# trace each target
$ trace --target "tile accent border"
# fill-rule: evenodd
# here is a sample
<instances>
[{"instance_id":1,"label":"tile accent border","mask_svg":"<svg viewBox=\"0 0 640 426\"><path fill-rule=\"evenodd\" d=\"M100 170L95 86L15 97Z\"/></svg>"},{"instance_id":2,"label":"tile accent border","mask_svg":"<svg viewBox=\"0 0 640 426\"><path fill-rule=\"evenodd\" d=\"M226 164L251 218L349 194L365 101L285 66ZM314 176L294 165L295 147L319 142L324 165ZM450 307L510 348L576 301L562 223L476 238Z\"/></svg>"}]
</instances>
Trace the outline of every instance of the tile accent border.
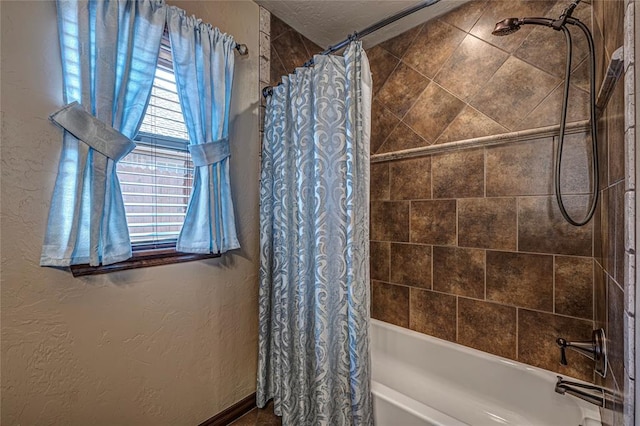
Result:
<instances>
[{"instance_id":1,"label":"tile accent border","mask_svg":"<svg viewBox=\"0 0 640 426\"><path fill-rule=\"evenodd\" d=\"M426 146L422 147L395 151L382 154L371 155L371 164L402 159L419 157L438 153L496 145L512 143L549 137L557 136L559 129L559 125L545 127L481 137L458 141ZM566 124L566 135L583 133L589 129L588 121L581 121L573 123Z\"/></svg>"}]
</instances>

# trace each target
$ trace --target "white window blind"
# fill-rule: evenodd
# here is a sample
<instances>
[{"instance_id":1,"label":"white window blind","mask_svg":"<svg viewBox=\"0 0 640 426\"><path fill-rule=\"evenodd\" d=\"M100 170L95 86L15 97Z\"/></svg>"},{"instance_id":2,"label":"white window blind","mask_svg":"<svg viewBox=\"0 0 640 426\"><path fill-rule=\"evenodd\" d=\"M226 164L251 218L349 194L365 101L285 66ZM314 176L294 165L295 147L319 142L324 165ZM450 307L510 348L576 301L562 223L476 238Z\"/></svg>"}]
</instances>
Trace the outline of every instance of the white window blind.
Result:
<instances>
[{"instance_id":1,"label":"white window blind","mask_svg":"<svg viewBox=\"0 0 640 426\"><path fill-rule=\"evenodd\" d=\"M188 149L188 136L178 98L175 78L173 73L169 41L166 36L162 43L159 62L156 71L150 100L139 133L135 139L137 146L129 155L119 162L117 171L122 190L131 241L134 246L174 245L184 220L193 182L193 166Z\"/></svg>"}]
</instances>

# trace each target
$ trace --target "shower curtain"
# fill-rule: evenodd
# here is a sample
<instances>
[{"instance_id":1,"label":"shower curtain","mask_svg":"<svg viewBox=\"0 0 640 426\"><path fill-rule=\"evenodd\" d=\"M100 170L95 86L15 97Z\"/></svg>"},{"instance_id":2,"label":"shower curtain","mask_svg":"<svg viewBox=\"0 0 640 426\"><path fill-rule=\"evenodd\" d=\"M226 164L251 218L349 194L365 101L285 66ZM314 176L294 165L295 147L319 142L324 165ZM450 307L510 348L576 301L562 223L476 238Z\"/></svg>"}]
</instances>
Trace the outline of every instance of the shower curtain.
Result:
<instances>
[{"instance_id":1,"label":"shower curtain","mask_svg":"<svg viewBox=\"0 0 640 426\"><path fill-rule=\"evenodd\" d=\"M259 353L257 401L261 408L273 397L275 413L282 416L283 425L373 425L370 389L370 366L368 332L369 318L369 155L371 79L368 61L360 42L351 42L342 57L315 55L313 68L299 68L295 74L287 76L268 99L262 160L260 225L261 253L259 311Z\"/></svg>"}]
</instances>

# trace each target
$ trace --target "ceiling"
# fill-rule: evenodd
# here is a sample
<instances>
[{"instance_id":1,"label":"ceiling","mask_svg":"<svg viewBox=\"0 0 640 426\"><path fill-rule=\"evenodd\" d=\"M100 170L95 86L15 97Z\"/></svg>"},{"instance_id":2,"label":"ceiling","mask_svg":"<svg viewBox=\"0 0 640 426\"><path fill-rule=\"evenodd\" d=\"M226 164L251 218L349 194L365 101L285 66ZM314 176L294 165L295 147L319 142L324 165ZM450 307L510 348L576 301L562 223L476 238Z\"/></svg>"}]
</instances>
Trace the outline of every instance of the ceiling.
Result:
<instances>
[{"instance_id":1,"label":"ceiling","mask_svg":"<svg viewBox=\"0 0 640 426\"><path fill-rule=\"evenodd\" d=\"M415 0L340 0L256 0L256 2L299 32L320 46L324 48L341 41L355 31L359 31L381 20L422 2ZM441 0L436 3L398 21L364 38L362 43L368 48L402 33L407 30L421 23L443 14L459 6L469 0Z\"/></svg>"}]
</instances>

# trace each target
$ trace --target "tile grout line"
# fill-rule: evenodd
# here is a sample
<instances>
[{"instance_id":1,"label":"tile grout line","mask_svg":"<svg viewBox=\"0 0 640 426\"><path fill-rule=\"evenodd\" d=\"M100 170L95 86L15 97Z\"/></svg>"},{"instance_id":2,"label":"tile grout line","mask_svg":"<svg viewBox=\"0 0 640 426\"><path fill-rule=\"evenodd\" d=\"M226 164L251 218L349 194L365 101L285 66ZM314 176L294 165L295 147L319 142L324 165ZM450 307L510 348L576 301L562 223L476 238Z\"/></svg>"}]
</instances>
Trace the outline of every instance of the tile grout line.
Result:
<instances>
[{"instance_id":1,"label":"tile grout line","mask_svg":"<svg viewBox=\"0 0 640 426\"><path fill-rule=\"evenodd\" d=\"M484 193L484 198L487 198L487 167L488 159L487 161L488 152L487 147L483 147L483 179L484 179L483 183L484 189L483 187Z\"/></svg>"},{"instance_id":2,"label":"tile grout line","mask_svg":"<svg viewBox=\"0 0 640 426\"><path fill-rule=\"evenodd\" d=\"M428 156L430 165L429 164L430 169L429 174L430 172L430 199L433 200L434 198L434 176L433 171L434 167L433 163L434 163L433 159L433 155L429 155L431 156Z\"/></svg>"},{"instance_id":3,"label":"tile grout line","mask_svg":"<svg viewBox=\"0 0 640 426\"><path fill-rule=\"evenodd\" d=\"M435 141L431 142L427 140L412 127L404 121L404 120L412 109L416 106L420 98L426 91L431 84L436 84L432 80L425 76L424 78L429 81L424 88L416 97L415 101L411 103L407 110L400 119L400 122L412 130L416 134L431 145L433 145ZM408 65L403 63L406 66L413 70L414 69L408 66Z\"/></svg>"},{"instance_id":4,"label":"tile grout line","mask_svg":"<svg viewBox=\"0 0 640 426\"><path fill-rule=\"evenodd\" d=\"M483 250L484 270L484 300L487 300L487 251L489 250Z\"/></svg>"},{"instance_id":5,"label":"tile grout line","mask_svg":"<svg viewBox=\"0 0 640 426\"><path fill-rule=\"evenodd\" d=\"M435 79L440 72L449 61L453 55L460 47L462 43L469 34L469 32L460 29L456 26L445 21L441 19L437 19L437 21L447 26L452 27L457 30L458 30L464 34L459 41L451 51L451 54L444 59L441 63L437 70L433 73L433 77L432 79L435 83ZM451 35L447 36L451 38Z\"/></svg>"},{"instance_id":6,"label":"tile grout line","mask_svg":"<svg viewBox=\"0 0 640 426\"><path fill-rule=\"evenodd\" d=\"M515 326L516 330L515 343L515 359L518 360L519 358L519 346L518 342L519 338L519 318L520 308L516 307L516 322Z\"/></svg>"},{"instance_id":7,"label":"tile grout line","mask_svg":"<svg viewBox=\"0 0 640 426\"><path fill-rule=\"evenodd\" d=\"M395 118L397 119L397 122L389 132L380 144L380 145L374 154L374 155L377 154L384 145L389 139L391 135L398 127L402 122L400 119L381 102L374 99L378 96L374 96L372 100L372 105L374 101L375 101L380 104L380 106ZM385 152L381 152L380 154L384 153Z\"/></svg>"},{"instance_id":8,"label":"tile grout line","mask_svg":"<svg viewBox=\"0 0 640 426\"><path fill-rule=\"evenodd\" d=\"M389 245L388 256L388 269L387 274L389 282L391 282L391 248L392 242L390 241L386 243Z\"/></svg>"},{"instance_id":9,"label":"tile grout line","mask_svg":"<svg viewBox=\"0 0 640 426\"><path fill-rule=\"evenodd\" d=\"M459 308L459 296L456 295L455 298L456 296L456 343L460 342L459 341L459 315L460 317Z\"/></svg>"},{"instance_id":10,"label":"tile grout line","mask_svg":"<svg viewBox=\"0 0 640 426\"><path fill-rule=\"evenodd\" d=\"M412 329L411 310L411 302L413 290L413 287L409 287L409 293L407 309L407 320L408 328L411 329Z\"/></svg>"},{"instance_id":11,"label":"tile grout line","mask_svg":"<svg viewBox=\"0 0 640 426\"><path fill-rule=\"evenodd\" d=\"M592 262L592 316L592 320L594 324L594 329L597 325L595 324L596 320L596 287L595 283L596 277L596 267L597 263L595 259L595 257Z\"/></svg>"},{"instance_id":12,"label":"tile grout line","mask_svg":"<svg viewBox=\"0 0 640 426\"><path fill-rule=\"evenodd\" d=\"M460 298L477 302L482 302L505 307L521 310L525 310L538 313L545 315L550 315L562 318L572 319L579 321L592 322L592 319L553 312L547 310L505 303L492 300L486 300L466 295L464 295L449 293L437 290L431 290L428 288L412 285L392 282L387 282L379 280L372 280L388 285L424 291L431 292L452 297Z\"/></svg>"},{"instance_id":13,"label":"tile grout line","mask_svg":"<svg viewBox=\"0 0 640 426\"><path fill-rule=\"evenodd\" d=\"M434 255L434 248L435 248L432 244L431 246L431 260L430 264L431 268L431 289L433 292L434 288L434 280L435 282L434 275L434 262L435 264Z\"/></svg>"},{"instance_id":14,"label":"tile grout line","mask_svg":"<svg viewBox=\"0 0 640 426\"><path fill-rule=\"evenodd\" d=\"M411 200L409 200L409 206L408 229L408 243L412 243L412 227L411 225L412 221L412 217L413 201Z\"/></svg>"},{"instance_id":15,"label":"tile grout line","mask_svg":"<svg viewBox=\"0 0 640 426\"><path fill-rule=\"evenodd\" d=\"M515 198L516 209L515 211L516 229L516 233L515 237L516 243L516 252L520 252L519 230L520 220L520 199L517 195Z\"/></svg>"},{"instance_id":16,"label":"tile grout line","mask_svg":"<svg viewBox=\"0 0 640 426\"><path fill-rule=\"evenodd\" d=\"M409 31L413 30L410 29L390 39L383 42L378 45L381 49L388 53L398 60L402 60L417 38L425 25L424 21L423 23L416 25L414 28L420 27L416 33L416 34L409 43L407 47L403 53L399 57L381 45L386 43L404 35Z\"/></svg>"},{"instance_id":17,"label":"tile grout line","mask_svg":"<svg viewBox=\"0 0 640 426\"><path fill-rule=\"evenodd\" d=\"M455 234L455 247L460 247L459 244L459 210L458 199L456 199L455 202L455 210L456 220L455 227L456 225Z\"/></svg>"},{"instance_id":18,"label":"tile grout line","mask_svg":"<svg viewBox=\"0 0 640 426\"><path fill-rule=\"evenodd\" d=\"M556 313L556 259L557 255L553 254L552 265L552 311L555 315Z\"/></svg>"}]
</instances>

